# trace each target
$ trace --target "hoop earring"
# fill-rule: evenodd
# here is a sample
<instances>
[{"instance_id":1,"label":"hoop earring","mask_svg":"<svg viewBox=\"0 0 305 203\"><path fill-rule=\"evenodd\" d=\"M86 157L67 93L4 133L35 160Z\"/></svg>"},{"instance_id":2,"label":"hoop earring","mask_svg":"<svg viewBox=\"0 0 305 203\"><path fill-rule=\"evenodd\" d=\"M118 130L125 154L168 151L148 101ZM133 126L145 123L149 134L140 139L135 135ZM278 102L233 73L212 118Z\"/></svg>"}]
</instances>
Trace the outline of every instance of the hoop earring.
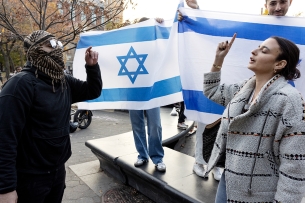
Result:
<instances>
[{"instance_id":1,"label":"hoop earring","mask_svg":"<svg viewBox=\"0 0 305 203\"><path fill-rule=\"evenodd\" d=\"M277 71L278 70L274 69L274 73L277 73Z\"/></svg>"}]
</instances>

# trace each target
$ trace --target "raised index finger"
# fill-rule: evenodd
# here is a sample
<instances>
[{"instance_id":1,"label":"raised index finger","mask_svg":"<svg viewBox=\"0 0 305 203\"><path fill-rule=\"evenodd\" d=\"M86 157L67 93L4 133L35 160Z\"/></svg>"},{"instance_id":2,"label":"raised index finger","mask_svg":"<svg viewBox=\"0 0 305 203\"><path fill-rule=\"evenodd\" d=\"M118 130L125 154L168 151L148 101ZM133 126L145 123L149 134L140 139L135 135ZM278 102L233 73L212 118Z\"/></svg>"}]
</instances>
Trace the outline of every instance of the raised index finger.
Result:
<instances>
[{"instance_id":1,"label":"raised index finger","mask_svg":"<svg viewBox=\"0 0 305 203\"><path fill-rule=\"evenodd\" d=\"M92 48L92 46L91 46L87 48L85 53L90 53L90 51Z\"/></svg>"},{"instance_id":2,"label":"raised index finger","mask_svg":"<svg viewBox=\"0 0 305 203\"><path fill-rule=\"evenodd\" d=\"M229 44L230 48L233 43L237 35L237 33L234 33L234 34Z\"/></svg>"}]
</instances>

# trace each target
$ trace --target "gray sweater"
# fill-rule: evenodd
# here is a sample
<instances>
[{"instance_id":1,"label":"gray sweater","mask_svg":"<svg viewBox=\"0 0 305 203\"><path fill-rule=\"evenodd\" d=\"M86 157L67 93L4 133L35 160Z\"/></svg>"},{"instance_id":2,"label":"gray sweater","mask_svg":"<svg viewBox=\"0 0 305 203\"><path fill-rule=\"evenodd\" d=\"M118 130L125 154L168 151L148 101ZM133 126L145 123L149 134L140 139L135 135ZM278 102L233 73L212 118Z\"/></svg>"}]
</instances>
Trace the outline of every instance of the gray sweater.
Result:
<instances>
[{"instance_id":1,"label":"gray sweater","mask_svg":"<svg viewBox=\"0 0 305 203\"><path fill-rule=\"evenodd\" d=\"M255 86L255 76L241 83L228 85L224 84L220 85L220 72L204 73L204 94L210 99L226 107L222 117L222 121L207 168L206 176L215 165L221 154L226 153L226 164L225 171L227 196L228 202L270 202L293 203L300 203L303 196L305 196L305 109L304 102L299 92L286 81L284 77L277 75L264 85L255 102L246 113L242 113L243 109L249 98Z\"/></svg>"}]
</instances>

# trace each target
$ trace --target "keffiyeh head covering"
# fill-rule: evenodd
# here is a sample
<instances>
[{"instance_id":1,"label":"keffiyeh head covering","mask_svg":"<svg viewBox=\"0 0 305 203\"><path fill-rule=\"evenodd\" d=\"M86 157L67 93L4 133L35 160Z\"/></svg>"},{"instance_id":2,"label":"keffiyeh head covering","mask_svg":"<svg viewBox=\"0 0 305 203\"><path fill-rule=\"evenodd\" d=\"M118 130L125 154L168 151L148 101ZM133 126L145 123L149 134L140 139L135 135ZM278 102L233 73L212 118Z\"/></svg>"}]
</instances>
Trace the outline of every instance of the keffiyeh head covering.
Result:
<instances>
[{"instance_id":1,"label":"keffiyeh head covering","mask_svg":"<svg viewBox=\"0 0 305 203\"><path fill-rule=\"evenodd\" d=\"M39 70L49 76L52 79L53 89L54 92L54 82L61 81L62 85L64 82L64 68L63 53L61 48L57 47L52 50L53 51L47 52L42 49L42 45L46 43L52 39L55 39L55 36L46 31L38 30L25 37L24 42L24 47L26 52L27 60ZM38 77L37 70L36 71L36 77Z\"/></svg>"}]
</instances>

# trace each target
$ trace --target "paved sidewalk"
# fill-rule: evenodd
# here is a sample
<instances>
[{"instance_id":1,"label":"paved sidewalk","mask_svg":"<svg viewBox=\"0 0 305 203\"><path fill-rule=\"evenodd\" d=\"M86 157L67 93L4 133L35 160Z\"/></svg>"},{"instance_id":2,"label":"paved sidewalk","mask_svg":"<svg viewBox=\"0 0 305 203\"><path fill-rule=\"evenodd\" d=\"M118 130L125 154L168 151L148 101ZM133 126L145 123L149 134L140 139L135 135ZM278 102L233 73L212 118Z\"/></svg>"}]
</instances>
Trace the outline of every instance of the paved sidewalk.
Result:
<instances>
[{"instance_id":1,"label":"paved sidewalk","mask_svg":"<svg viewBox=\"0 0 305 203\"><path fill-rule=\"evenodd\" d=\"M124 133L131 131L131 126L128 113L123 111L93 111L93 117L91 125L87 129L83 130L78 129L75 133L71 133L72 156L71 157L66 164L66 169L67 173L66 178L66 183L67 187L64 194L63 203L99 203L103 202L103 195L111 189L121 187L127 188L103 171L100 171L97 157L93 154L89 148L85 146L85 142L88 140L101 138ZM187 137L180 140L176 146L175 149L191 156L194 156L195 137L194 135ZM129 189L133 195L140 195L134 189ZM90 183L98 181L98 187L93 187ZM171 111L171 109L163 107L160 111ZM72 167L74 171L79 171L78 174L82 174L84 175L77 176L71 169ZM92 175L87 176L88 173Z\"/></svg>"}]
</instances>

